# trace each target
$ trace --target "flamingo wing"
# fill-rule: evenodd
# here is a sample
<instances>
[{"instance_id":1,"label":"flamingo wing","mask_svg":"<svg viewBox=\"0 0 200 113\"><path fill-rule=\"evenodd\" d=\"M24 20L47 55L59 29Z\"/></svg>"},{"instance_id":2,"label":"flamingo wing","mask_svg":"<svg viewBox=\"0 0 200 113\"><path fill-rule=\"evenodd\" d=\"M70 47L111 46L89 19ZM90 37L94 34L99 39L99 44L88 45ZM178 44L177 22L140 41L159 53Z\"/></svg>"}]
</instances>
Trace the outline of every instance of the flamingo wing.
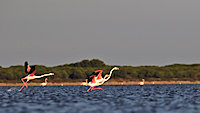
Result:
<instances>
[{"instance_id":1,"label":"flamingo wing","mask_svg":"<svg viewBox=\"0 0 200 113\"><path fill-rule=\"evenodd\" d=\"M87 78L88 79L88 83L95 80L94 78L97 77L97 80L99 78L103 78L101 76L102 70L98 70L94 72L91 74L92 75Z\"/></svg>"},{"instance_id":2,"label":"flamingo wing","mask_svg":"<svg viewBox=\"0 0 200 113\"><path fill-rule=\"evenodd\" d=\"M31 74L35 74L35 66L29 66L27 60L24 65L25 65L25 71L28 75Z\"/></svg>"},{"instance_id":3,"label":"flamingo wing","mask_svg":"<svg viewBox=\"0 0 200 113\"><path fill-rule=\"evenodd\" d=\"M26 73L30 72L30 68L31 70L30 65L29 67L27 60L24 65L25 67L25 73Z\"/></svg>"},{"instance_id":4,"label":"flamingo wing","mask_svg":"<svg viewBox=\"0 0 200 113\"><path fill-rule=\"evenodd\" d=\"M103 70L99 70L95 71L97 72L97 80L102 79L102 74Z\"/></svg>"},{"instance_id":5,"label":"flamingo wing","mask_svg":"<svg viewBox=\"0 0 200 113\"><path fill-rule=\"evenodd\" d=\"M92 81L93 81L93 80L96 76L97 75L92 75L88 77L88 83Z\"/></svg>"},{"instance_id":6,"label":"flamingo wing","mask_svg":"<svg viewBox=\"0 0 200 113\"><path fill-rule=\"evenodd\" d=\"M92 79L91 83L96 83L96 78L95 80L96 76L95 75Z\"/></svg>"},{"instance_id":7,"label":"flamingo wing","mask_svg":"<svg viewBox=\"0 0 200 113\"><path fill-rule=\"evenodd\" d=\"M35 66L30 66L31 69L30 70L28 73L29 74L35 74Z\"/></svg>"}]
</instances>

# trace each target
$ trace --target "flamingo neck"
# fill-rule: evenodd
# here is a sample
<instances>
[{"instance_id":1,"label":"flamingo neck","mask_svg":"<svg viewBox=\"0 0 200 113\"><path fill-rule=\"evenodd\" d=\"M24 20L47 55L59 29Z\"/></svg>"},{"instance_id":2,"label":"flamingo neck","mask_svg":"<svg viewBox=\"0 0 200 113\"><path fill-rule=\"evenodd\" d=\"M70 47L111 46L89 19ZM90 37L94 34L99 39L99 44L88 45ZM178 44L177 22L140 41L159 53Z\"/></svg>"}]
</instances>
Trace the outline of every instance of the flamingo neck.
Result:
<instances>
[{"instance_id":1,"label":"flamingo neck","mask_svg":"<svg viewBox=\"0 0 200 113\"><path fill-rule=\"evenodd\" d=\"M104 80L108 77L106 76L104 76L103 80L106 81Z\"/></svg>"},{"instance_id":2,"label":"flamingo neck","mask_svg":"<svg viewBox=\"0 0 200 113\"><path fill-rule=\"evenodd\" d=\"M110 75L111 75L114 70L114 67L110 72L109 76Z\"/></svg>"},{"instance_id":3,"label":"flamingo neck","mask_svg":"<svg viewBox=\"0 0 200 113\"><path fill-rule=\"evenodd\" d=\"M103 80L104 78L104 82L108 80L110 77L112 73L115 69L114 68L110 71L109 76L108 78L108 76L104 76Z\"/></svg>"}]
</instances>

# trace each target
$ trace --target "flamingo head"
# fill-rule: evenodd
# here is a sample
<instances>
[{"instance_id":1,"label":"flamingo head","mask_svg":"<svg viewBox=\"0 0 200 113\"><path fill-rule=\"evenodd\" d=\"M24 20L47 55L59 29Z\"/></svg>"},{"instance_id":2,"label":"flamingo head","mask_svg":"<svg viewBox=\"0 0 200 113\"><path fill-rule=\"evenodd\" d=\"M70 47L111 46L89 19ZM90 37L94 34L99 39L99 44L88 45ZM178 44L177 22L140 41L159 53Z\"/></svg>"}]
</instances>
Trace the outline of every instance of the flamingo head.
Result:
<instances>
[{"instance_id":1,"label":"flamingo head","mask_svg":"<svg viewBox=\"0 0 200 113\"><path fill-rule=\"evenodd\" d=\"M112 68L115 70L119 70L119 68L117 67Z\"/></svg>"}]
</instances>

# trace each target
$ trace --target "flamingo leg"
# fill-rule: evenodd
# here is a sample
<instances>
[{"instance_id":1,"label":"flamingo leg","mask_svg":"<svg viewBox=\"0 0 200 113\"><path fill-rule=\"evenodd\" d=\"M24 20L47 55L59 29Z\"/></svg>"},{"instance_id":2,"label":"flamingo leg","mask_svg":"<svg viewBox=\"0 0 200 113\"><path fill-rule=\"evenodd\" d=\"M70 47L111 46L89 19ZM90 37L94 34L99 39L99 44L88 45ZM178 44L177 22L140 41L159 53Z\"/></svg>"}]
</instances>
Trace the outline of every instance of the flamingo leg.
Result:
<instances>
[{"instance_id":1,"label":"flamingo leg","mask_svg":"<svg viewBox=\"0 0 200 113\"><path fill-rule=\"evenodd\" d=\"M26 83L25 81L26 88L28 88L27 83L29 80L27 79Z\"/></svg>"},{"instance_id":2,"label":"flamingo leg","mask_svg":"<svg viewBox=\"0 0 200 113\"><path fill-rule=\"evenodd\" d=\"M19 91L19 92L23 89L24 85L23 85Z\"/></svg>"},{"instance_id":3,"label":"flamingo leg","mask_svg":"<svg viewBox=\"0 0 200 113\"><path fill-rule=\"evenodd\" d=\"M24 82L24 78L22 78L21 81L22 81L25 86L27 84Z\"/></svg>"},{"instance_id":4,"label":"flamingo leg","mask_svg":"<svg viewBox=\"0 0 200 113\"><path fill-rule=\"evenodd\" d=\"M24 82L24 78L21 79L21 80L24 84L26 87L27 89L28 87L26 83L29 81L28 78L26 82Z\"/></svg>"},{"instance_id":5,"label":"flamingo leg","mask_svg":"<svg viewBox=\"0 0 200 113\"><path fill-rule=\"evenodd\" d=\"M91 89L91 92L94 88L93 86Z\"/></svg>"},{"instance_id":6,"label":"flamingo leg","mask_svg":"<svg viewBox=\"0 0 200 113\"><path fill-rule=\"evenodd\" d=\"M27 88L28 88L27 83L29 81L28 78L26 82L24 82L24 78L21 79L21 80L23 83L23 85L19 91L20 92L24 87L25 85L26 87Z\"/></svg>"},{"instance_id":7,"label":"flamingo leg","mask_svg":"<svg viewBox=\"0 0 200 113\"><path fill-rule=\"evenodd\" d=\"M20 92L23 88L25 86L25 82L23 81L24 79L23 77L21 80L23 83L23 85L19 91Z\"/></svg>"},{"instance_id":8,"label":"flamingo leg","mask_svg":"<svg viewBox=\"0 0 200 113\"><path fill-rule=\"evenodd\" d=\"M86 91L89 92L89 90L93 87L91 87Z\"/></svg>"},{"instance_id":9,"label":"flamingo leg","mask_svg":"<svg viewBox=\"0 0 200 113\"><path fill-rule=\"evenodd\" d=\"M93 88L92 90L100 89L103 90L103 88Z\"/></svg>"}]
</instances>

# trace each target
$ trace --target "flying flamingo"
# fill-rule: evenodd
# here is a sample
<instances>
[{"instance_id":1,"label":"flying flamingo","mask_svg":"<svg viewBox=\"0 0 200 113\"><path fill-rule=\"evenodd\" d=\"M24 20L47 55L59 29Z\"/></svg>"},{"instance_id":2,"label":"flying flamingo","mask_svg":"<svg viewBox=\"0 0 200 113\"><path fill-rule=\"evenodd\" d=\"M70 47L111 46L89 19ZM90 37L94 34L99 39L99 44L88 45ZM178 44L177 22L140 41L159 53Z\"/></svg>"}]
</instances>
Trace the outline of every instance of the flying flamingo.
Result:
<instances>
[{"instance_id":1,"label":"flying flamingo","mask_svg":"<svg viewBox=\"0 0 200 113\"><path fill-rule=\"evenodd\" d=\"M145 80L143 78L142 81L138 83L138 84L142 86L143 85L144 85Z\"/></svg>"},{"instance_id":2,"label":"flying flamingo","mask_svg":"<svg viewBox=\"0 0 200 113\"><path fill-rule=\"evenodd\" d=\"M42 77L54 75L54 73L51 73L38 76L35 75L35 66L29 66L27 60L25 63L25 72L27 73L26 76L27 77L21 78L21 80L23 83L23 85L19 91L20 92L24 87L25 85L27 89L28 88L27 83L28 81L39 78L43 78ZM23 81L26 79L26 82Z\"/></svg>"},{"instance_id":3,"label":"flying flamingo","mask_svg":"<svg viewBox=\"0 0 200 113\"><path fill-rule=\"evenodd\" d=\"M93 75L91 75L87 80L86 78L86 82L83 82L82 85L86 86L90 86L90 87L87 91L88 93L91 89L91 91L97 89L99 89L104 90L101 88L93 88L96 86L102 85L102 84L110 79L111 75L114 70L119 70L119 68L118 67L114 67L110 72L108 76L108 74L106 74L103 79L102 74L102 72L104 71L100 70L95 71Z\"/></svg>"},{"instance_id":4,"label":"flying flamingo","mask_svg":"<svg viewBox=\"0 0 200 113\"><path fill-rule=\"evenodd\" d=\"M45 78L45 82L41 83L40 86L47 86L47 80L49 79Z\"/></svg>"}]
</instances>

